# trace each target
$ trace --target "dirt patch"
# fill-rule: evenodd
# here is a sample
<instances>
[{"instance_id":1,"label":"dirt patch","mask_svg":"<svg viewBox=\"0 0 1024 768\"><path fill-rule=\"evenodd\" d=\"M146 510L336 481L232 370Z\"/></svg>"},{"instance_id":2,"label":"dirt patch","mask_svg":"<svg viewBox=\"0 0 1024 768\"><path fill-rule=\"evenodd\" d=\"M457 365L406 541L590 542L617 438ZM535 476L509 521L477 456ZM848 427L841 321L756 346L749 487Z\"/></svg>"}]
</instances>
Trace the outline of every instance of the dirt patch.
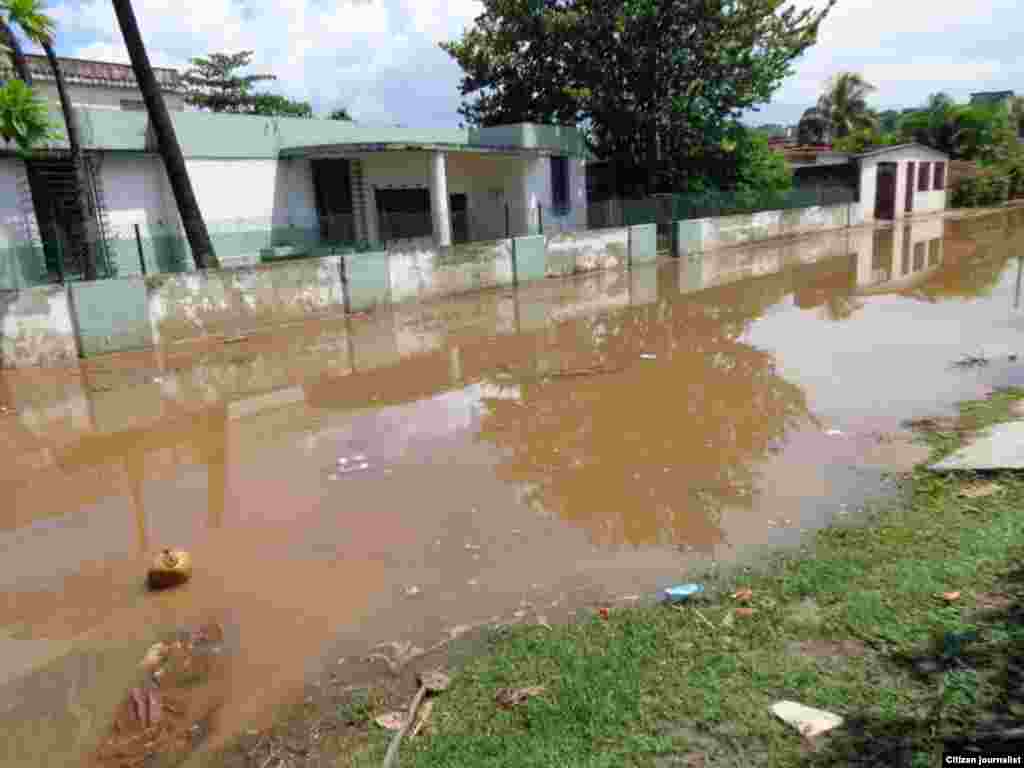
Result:
<instances>
[{"instance_id":1,"label":"dirt patch","mask_svg":"<svg viewBox=\"0 0 1024 768\"><path fill-rule=\"evenodd\" d=\"M806 656L814 658L839 658L860 657L865 655L868 649L861 641L849 639L839 641L814 640L795 642L788 645L786 650L792 655Z\"/></svg>"},{"instance_id":2,"label":"dirt patch","mask_svg":"<svg viewBox=\"0 0 1024 768\"><path fill-rule=\"evenodd\" d=\"M1013 598L1007 594L992 592L980 593L976 596L976 605L979 611L985 612L990 611L1000 611L1008 609L1013 603Z\"/></svg>"}]
</instances>

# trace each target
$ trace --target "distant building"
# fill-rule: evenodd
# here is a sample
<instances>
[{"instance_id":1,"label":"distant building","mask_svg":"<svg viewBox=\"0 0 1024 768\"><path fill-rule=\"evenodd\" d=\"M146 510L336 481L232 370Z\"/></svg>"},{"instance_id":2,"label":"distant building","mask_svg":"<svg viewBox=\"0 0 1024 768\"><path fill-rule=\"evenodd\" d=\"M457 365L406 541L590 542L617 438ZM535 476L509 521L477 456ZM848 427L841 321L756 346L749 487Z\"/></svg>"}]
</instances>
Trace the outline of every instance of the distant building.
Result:
<instances>
[{"instance_id":1,"label":"distant building","mask_svg":"<svg viewBox=\"0 0 1024 768\"><path fill-rule=\"evenodd\" d=\"M72 103L75 107L130 111L145 111L145 106L131 65L72 58L59 57L58 61L62 69ZM42 55L27 54L26 58L36 89L45 100L56 105L60 103L53 72L46 57ZM178 71L168 68L153 68L156 79L162 90L168 111L181 111L185 109L184 94ZM0 67L0 78L9 79L15 75L8 57L4 57Z\"/></svg>"},{"instance_id":2,"label":"distant building","mask_svg":"<svg viewBox=\"0 0 1024 768\"><path fill-rule=\"evenodd\" d=\"M1009 105L1015 94L1011 89L1004 91L996 91L972 93L970 97L970 104L975 105Z\"/></svg>"}]
</instances>

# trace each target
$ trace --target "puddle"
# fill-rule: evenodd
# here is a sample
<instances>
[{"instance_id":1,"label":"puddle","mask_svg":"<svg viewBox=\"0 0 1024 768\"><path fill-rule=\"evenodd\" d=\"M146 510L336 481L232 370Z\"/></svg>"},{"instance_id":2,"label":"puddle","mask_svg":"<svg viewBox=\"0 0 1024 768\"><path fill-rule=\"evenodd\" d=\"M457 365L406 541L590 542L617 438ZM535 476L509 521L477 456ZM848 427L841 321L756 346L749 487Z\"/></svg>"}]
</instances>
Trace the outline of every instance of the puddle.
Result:
<instances>
[{"instance_id":1,"label":"puddle","mask_svg":"<svg viewBox=\"0 0 1024 768\"><path fill-rule=\"evenodd\" d=\"M152 643L177 631L211 625L224 628L224 647L216 682L216 717L202 719L202 738L213 745L257 721L329 664L339 675L387 674L387 660L362 661L381 643L401 640L425 650L482 622L562 620L588 601L653 592L700 563L752 557L855 510L885 489L883 474L907 469L924 456L898 425L1022 377L1020 362L1001 357L984 366L958 370L950 362L981 349L1020 350L1020 256L1024 255L1024 213L1012 212L977 219L922 222L881 231L857 230L618 272L599 273L423 306L401 306L372 316L312 323L226 345L198 345L95 359L72 371L19 371L0 374L0 443L8 460L0 469L7 502L0 509L0 744L3 765L55 765L105 754L96 747L126 715L125 693L139 684L138 664ZM141 587L149 553L167 545L191 550L195 575L186 587L152 596ZM175 739L190 729L175 720Z\"/></svg>"}]
</instances>

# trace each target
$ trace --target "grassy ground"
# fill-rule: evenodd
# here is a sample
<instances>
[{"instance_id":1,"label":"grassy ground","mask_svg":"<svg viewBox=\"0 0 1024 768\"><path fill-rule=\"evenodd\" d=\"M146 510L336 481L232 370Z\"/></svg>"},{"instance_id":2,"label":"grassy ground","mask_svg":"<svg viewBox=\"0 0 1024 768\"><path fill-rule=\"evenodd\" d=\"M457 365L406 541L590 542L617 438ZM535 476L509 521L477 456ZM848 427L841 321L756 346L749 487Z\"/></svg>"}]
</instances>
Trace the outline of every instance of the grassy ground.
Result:
<instances>
[{"instance_id":1,"label":"grassy ground","mask_svg":"<svg viewBox=\"0 0 1024 768\"><path fill-rule=\"evenodd\" d=\"M492 638L490 650L457 671L450 690L437 696L426 734L402 745L402 766L428 768L447 766L660 766L841 765L938 766L943 744L991 730L1005 733L1024 718L1024 569L1019 562L1024 546L1024 473L942 476L920 469L903 480L904 497L856 524L820 531L805 551L780 557L758 573L743 572L712 581L703 600L678 607L660 605L614 610L570 626L520 628ZM918 424L936 459L961 444L966 431L1010 418L1010 405L1024 394L1016 389L962 405L959 419ZM771 703L786 698L843 715L845 724L811 744L769 712ZM369 703L349 714L367 727L362 737L338 742L332 758L338 766L379 765L389 734L371 725L375 709ZM494 701L499 688L544 686L545 692L507 710ZM732 597L742 587L753 591L749 601Z\"/></svg>"}]
</instances>

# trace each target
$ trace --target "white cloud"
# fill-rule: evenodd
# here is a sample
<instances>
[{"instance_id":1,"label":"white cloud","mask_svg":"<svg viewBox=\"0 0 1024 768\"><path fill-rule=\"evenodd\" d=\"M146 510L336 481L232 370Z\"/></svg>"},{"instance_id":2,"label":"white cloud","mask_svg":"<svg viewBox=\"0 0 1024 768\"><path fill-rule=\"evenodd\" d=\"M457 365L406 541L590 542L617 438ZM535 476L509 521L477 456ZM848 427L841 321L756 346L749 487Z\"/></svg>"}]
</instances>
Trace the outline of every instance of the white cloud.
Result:
<instances>
[{"instance_id":1,"label":"white cloud","mask_svg":"<svg viewBox=\"0 0 1024 768\"><path fill-rule=\"evenodd\" d=\"M459 69L437 46L438 41L455 37L483 10L478 0L423 0L352 0L338 4L327 0L194 0L184 9L180 0L135 0L134 8L153 65L185 68L190 57L215 52L254 51L252 71L275 73L279 79L266 88L298 98L311 100L321 112L343 103L359 118L411 124L457 123ZM58 22L58 48L61 54L127 63L128 59L111 4L102 0L62 0L50 10ZM408 82L417 98L409 99L407 90L393 86Z\"/></svg>"},{"instance_id":2,"label":"white cloud","mask_svg":"<svg viewBox=\"0 0 1024 768\"><path fill-rule=\"evenodd\" d=\"M266 87L297 98L310 99L321 112L343 103L359 118L424 126L457 124L459 68L436 44L459 36L483 10L479 0L184 0L134 0L135 11L154 65L184 68L189 57L220 51L254 50L254 70L274 72L280 80ZM858 70L879 87L872 102L878 107L916 105L938 89L964 100L971 91L1008 88L1024 92L1024 58L1019 57L1011 32L1024 28L1024 5L1017 0L982 0L971 7L960 0L840 0L822 26L819 43L795 64L795 72L756 119L793 121L815 100L825 80L839 70ZM112 6L104 0L59 0L51 10L59 24L58 48L62 54L127 62Z\"/></svg>"}]
</instances>

